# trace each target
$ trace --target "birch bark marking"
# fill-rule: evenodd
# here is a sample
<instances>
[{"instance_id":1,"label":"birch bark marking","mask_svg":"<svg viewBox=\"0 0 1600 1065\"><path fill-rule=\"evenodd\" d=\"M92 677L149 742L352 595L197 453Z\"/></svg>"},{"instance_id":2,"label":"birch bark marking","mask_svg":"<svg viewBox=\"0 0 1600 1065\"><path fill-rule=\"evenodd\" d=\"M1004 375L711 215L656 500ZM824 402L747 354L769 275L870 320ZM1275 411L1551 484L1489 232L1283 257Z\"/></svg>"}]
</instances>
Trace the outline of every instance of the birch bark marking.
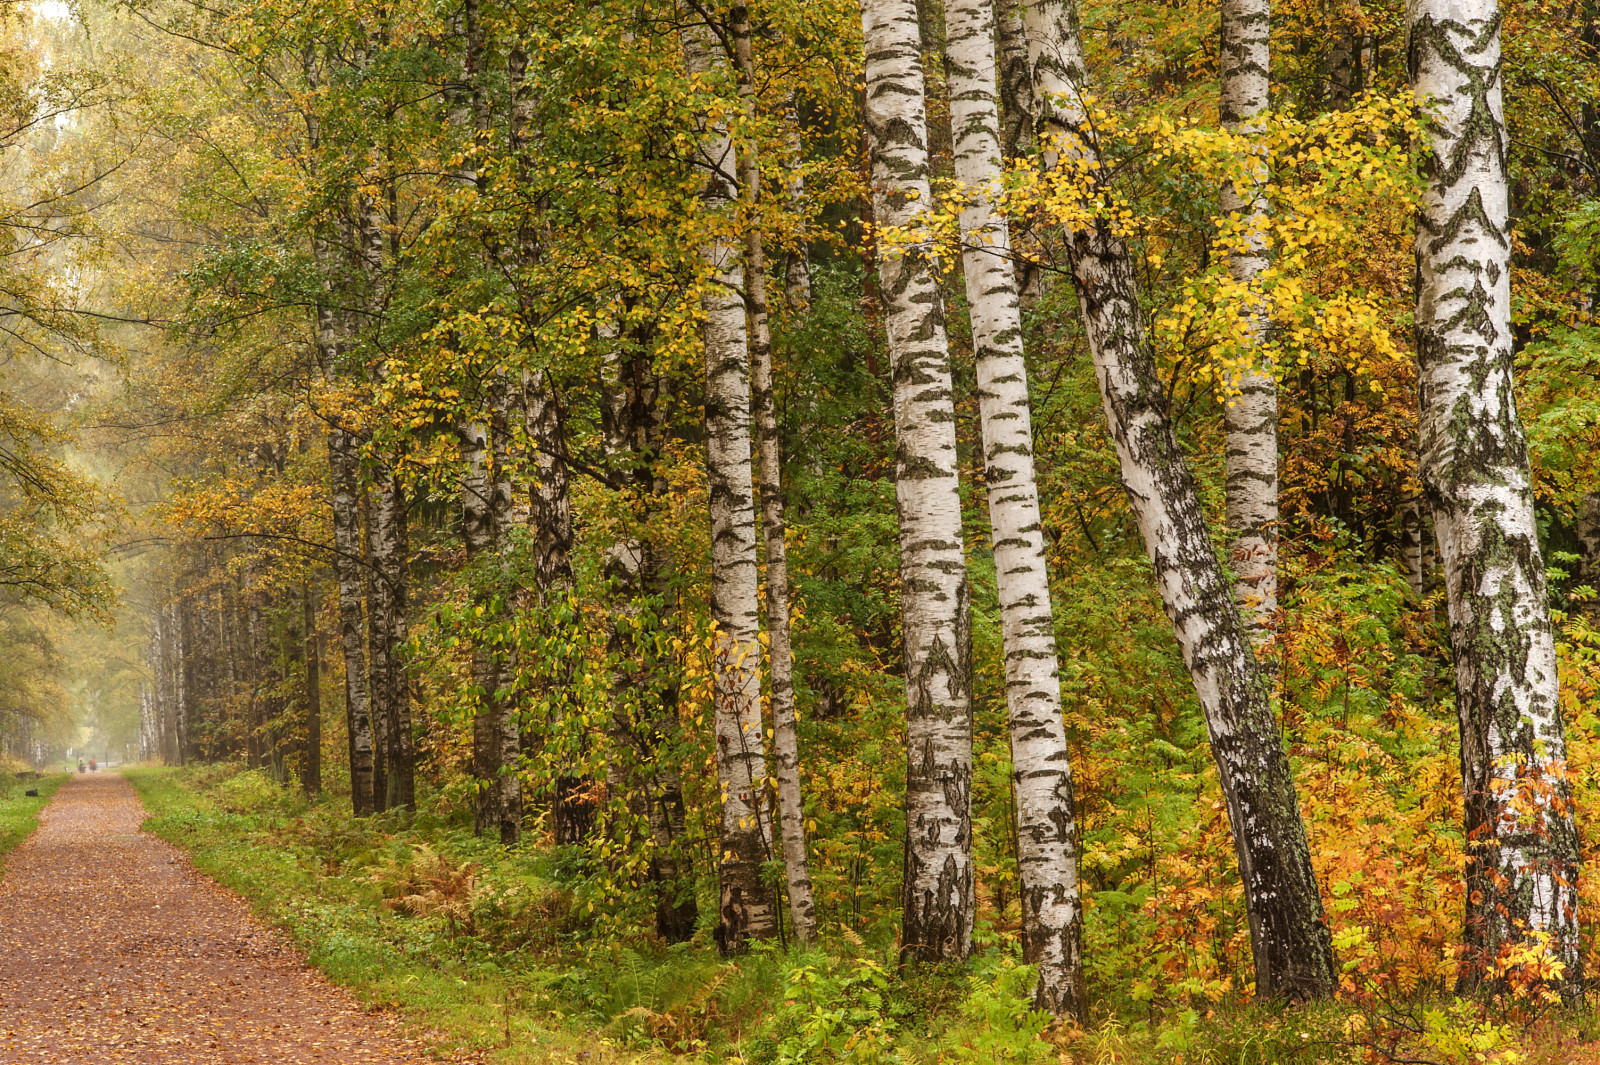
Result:
<instances>
[{"instance_id":1,"label":"birch bark marking","mask_svg":"<svg viewBox=\"0 0 1600 1065\"><path fill-rule=\"evenodd\" d=\"M1198 493L1166 412L1164 392L1148 343L1130 256L1124 242L1101 223L1063 233L1124 487L1155 571L1157 584L1205 716L1229 816L1249 917L1258 997L1304 999L1330 996L1335 986L1332 952L1291 771L1261 674L1228 581L1212 547ZM1081 99L1085 75L1074 6L1062 0L1030 0L1026 20L1035 84L1041 95L1042 121L1061 149L1094 157L1099 151Z\"/></svg>"},{"instance_id":2,"label":"birch bark marking","mask_svg":"<svg viewBox=\"0 0 1600 1065\"><path fill-rule=\"evenodd\" d=\"M1239 308L1253 345L1248 364L1229 374L1230 393L1225 404L1226 514L1231 538L1230 551L1242 621L1258 643L1268 635L1277 606L1278 430L1277 386L1274 367L1267 362L1263 346L1270 323L1265 306L1258 300ZM1221 49L1220 116L1226 128L1247 137L1258 134L1269 103L1270 0L1221 0ZM1268 176L1265 162L1253 148L1248 165L1251 184L1225 183L1220 193L1223 214L1239 214L1248 228L1246 248L1229 256L1229 271L1236 282L1248 286L1268 265L1263 232L1269 207L1263 189Z\"/></svg>"},{"instance_id":3,"label":"birch bark marking","mask_svg":"<svg viewBox=\"0 0 1600 1065\"><path fill-rule=\"evenodd\" d=\"M478 788L475 812L475 832L497 832L503 843L512 844L520 840L520 790L515 773L516 738L515 721L500 693L507 671L501 654L481 639L472 654L471 679L480 701L473 722L473 766ZM493 465L489 425L472 418L463 418L457 426L458 448L463 468L460 484L464 539L469 558L481 558L499 550L499 476ZM473 601L485 607L484 617L493 620L488 611L492 594L486 590L474 590Z\"/></svg>"},{"instance_id":4,"label":"birch bark marking","mask_svg":"<svg viewBox=\"0 0 1600 1065\"><path fill-rule=\"evenodd\" d=\"M1000 98L1002 159L1011 159L1026 155L1035 145L1032 76L1022 9L1022 0L997 0L994 11Z\"/></svg>"},{"instance_id":5,"label":"birch bark marking","mask_svg":"<svg viewBox=\"0 0 1600 1065\"><path fill-rule=\"evenodd\" d=\"M1586 493L1581 500L1576 525L1576 531L1580 547L1580 560L1578 568L1579 582L1588 586L1600 593L1600 491ZM1593 617L1600 616L1600 594L1585 603L1581 608Z\"/></svg>"},{"instance_id":6,"label":"birch bark marking","mask_svg":"<svg viewBox=\"0 0 1600 1065\"><path fill-rule=\"evenodd\" d=\"M900 530L902 628L905 647L907 718L906 850L903 891L902 954L920 960L962 959L970 955L975 902L971 838L972 741L969 610L956 459L956 436L950 361L940 294L924 248L882 249L877 263L892 371L897 442L896 485ZM925 93L917 10L912 0L861 0L865 48L865 127L869 143L874 220L884 227L913 228L931 204Z\"/></svg>"},{"instance_id":7,"label":"birch bark marking","mask_svg":"<svg viewBox=\"0 0 1600 1065\"><path fill-rule=\"evenodd\" d=\"M374 602L383 619L371 625L375 639L381 633L383 646L381 674L374 654L374 685L382 681L387 793L382 802L384 808L408 808L414 806L415 792L408 681L405 665L398 652L406 641L407 559L407 506L404 489L393 467L385 467L378 478L372 507L369 538L373 569Z\"/></svg>"},{"instance_id":8,"label":"birch bark marking","mask_svg":"<svg viewBox=\"0 0 1600 1065\"><path fill-rule=\"evenodd\" d=\"M361 571L364 559L359 513L359 446L352 434L337 426L330 428L329 451L333 487L334 567L338 590L340 637L344 663L348 735L352 783L352 807L357 817L374 812L373 780L374 746L363 639Z\"/></svg>"},{"instance_id":9,"label":"birch bark marking","mask_svg":"<svg viewBox=\"0 0 1600 1065\"><path fill-rule=\"evenodd\" d=\"M786 101L785 112L787 171L786 189L790 207L798 219L804 216L805 186L803 173L804 149L798 100L792 92ZM786 310L791 314L809 309L812 297L811 269L808 246L802 234L796 241L793 250L787 254L784 267Z\"/></svg>"},{"instance_id":10,"label":"birch bark marking","mask_svg":"<svg viewBox=\"0 0 1600 1065\"><path fill-rule=\"evenodd\" d=\"M766 599L772 726L779 827L790 909L797 940L805 946L815 942L817 927L814 896L810 879L800 775L791 643L781 445L775 409L765 246L760 210L762 190L759 159L754 144L740 159L740 178L747 216L745 231L745 275L752 369L752 399L759 444L759 478L766 563ZM749 120L757 119L758 102L748 6L735 4L730 19L741 94ZM809 303L809 277L805 278L805 300Z\"/></svg>"},{"instance_id":11,"label":"birch bark marking","mask_svg":"<svg viewBox=\"0 0 1600 1065\"><path fill-rule=\"evenodd\" d=\"M964 271L974 344L988 496L1002 625L1017 824L1024 960L1040 969L1035 1004L1055 1015L1086 1016L1072 775L1063 721L1047 564L1032 451L1031 418L1017 279L1012 267L1009 227L990 199L1003 174L992 0L948 0L945 11L955 175L971 199L961 214Z\"/></svg>"},{"instance_id":12,"label":"birch bark marking","mask_svg":"<svg viewBox=\"0 0 1600 1065\"><path fill-rule=\"evenodd\" d=\"M767 775L761 713L761 647L759 637L759 590L750 427L750 369L743 272L735 242L717 234L701 247L708 276L700 292L706 372L705 410L712 563L711 611L717 630L714 673L716 758L722 794L721 919L715 935L722 950L735 951L748 938L767 938L777 934L771 892L761 879L761 864L770 857L771 839L764 793ZM707 176L701 198L706 217L729 217L737 200L735 149L725 124L716 121L703 128L695 161ZM691 26L682 35L689 74L705 76L724 68L726 63L704 26Z\"/></svg>"},{"instance_id":13,"label":"birch bark marking","mask_svg":"<svg viewBox=\"0 0 1600 1065\"><path fill-rule=\"evenodd\" d=\"M1419 453L1423 487L1431 510L1446 584L1459 718L1468 853L1465 940L1469 953L1457 979L1466 988L1476 986L1500 949L1548 933L1553 954L1568 965L1564 995L1581 993L1581 961L1576 914L1578 843L1565 767L1566 753L1554 645L1536 525L1526 440L1515 406L1511 320L1509 194L1501 84L1500 14L1495 0L1415 0L1407 6L1408 60L1414 94L1433 110L1424 165L1427 179L1416 235L1418 294L1416 336L1420 385Z\"/></svg>"}]
</instances>

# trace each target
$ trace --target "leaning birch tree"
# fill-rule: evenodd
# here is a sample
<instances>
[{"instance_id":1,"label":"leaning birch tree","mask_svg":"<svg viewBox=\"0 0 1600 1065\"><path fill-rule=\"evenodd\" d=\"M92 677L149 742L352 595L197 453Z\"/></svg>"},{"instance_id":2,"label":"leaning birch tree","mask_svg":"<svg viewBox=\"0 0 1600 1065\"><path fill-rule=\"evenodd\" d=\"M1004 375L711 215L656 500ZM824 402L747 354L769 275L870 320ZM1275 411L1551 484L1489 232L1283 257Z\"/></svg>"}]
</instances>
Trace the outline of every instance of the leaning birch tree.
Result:
<instances>
[{"instance_id":1,"label":"leaning birch tree","mask_svg":"<svg viewBox=\"0 0 1600 1065\"><path fill-rule=\"evenodd\" d=\"M1250 927L1258 996L1303 999L1326 997L1335 989L1332 951L1291 770L1262 675L1226 575L1214 551L1195 483L1176 438L1149 343L1128 246L1109 220L1093 210L1111 191L1084 96L1086 77L1075 9L1070 0L1030 0L1025 18L1044 135L1052 140L1046 162L1072 168L1090 218L1064 232L1064 243L1128 500L1155 571L1156 581L1207 722L1241 872Z\"/></svg>"},{"instance_id":2,"label":"leaning birch tree","mask_svg":"<svg viewBox=\"0 0 1600 1065\"><path fill-rule=\"evenodd\" d=\"M1465 940L1469 952L1458 978L1465 988L1475 987L1501 950L1546 935L1551 954L1566 965L1565 990L1575 995L1581 987L1581 956L1576 912L1579 850L1568 780L1555 648L1533 498L1528 450L1514 395L1509 190L1501 81L1500 14L1496 0L1413 0L1407 14L1412 91L1429 113L1424 168L1427 181L1418 216L1416 341L1420 383L1419 466L1445 580L1454 664L1468 847Z\"/></svg>"},{"instance_id":3,"label":"leaning birch tree","mask_svg":"<svg viewBox=\"0 0 1600 1065\"><path fill-rule=\"evenodd\" d=\"M725 122L709 119L701 130L695 162L705 176L700 202L711 230L701 249L706 276L701 286L700 305L706 376L705 417L711 536L711 613L717 630L713 669L715 753L722 799L720 920L716 936L723 950L734 950L747 939L775 936L775 911L760 869L772 853L764 791L767 777L761 714L760 598L752 466L750 360L740 247L725 232L738 197L736 152ZM711 77L727 69L727 62L705 25L692 25L684 30L683 44L690 76Z\"/></svg>"},{"instance_id":4,"label":"leaning birch tree","mask_svg":"<svg viewBox=\"0 0 1600 1065\"><path fill-rule=\"evenodd\" d=\"M962 188L961 226L964 275L976 362L984 464L1001 620L1013 772L1024 959L1039 969L1036 1004L1056 1015L1086 1016L1072 774L1063 718L1047 562L1034 466L1031 415L1017 278L1013 269L1009 226L993 203L1003 173L993 4L988 0L949 0L945 9L950 110L954 141L954 170Z\"/></svg>"},{"instance_id":5,"label":"leaning birch tree","mask_svg":"<svg viewBox=\"0 0 1600 1065\"><path fill-rule=\"evenodd\" d=\"M970 955L975 905L975 882L971 848L972 724L969 603L962 535L951 366L940 295L927 245L882 246L877 264L891 367L897 444L896 483L900 548L900 586L907 708L906 858L904 867L902 945L903 955L920 960L959 959ZM904 233L914 232L931 206L925 87L917 9L913 0L861 0L865 48L865 124L871 160L873 212L878 227Z\"/></svg>"}]
</instances>

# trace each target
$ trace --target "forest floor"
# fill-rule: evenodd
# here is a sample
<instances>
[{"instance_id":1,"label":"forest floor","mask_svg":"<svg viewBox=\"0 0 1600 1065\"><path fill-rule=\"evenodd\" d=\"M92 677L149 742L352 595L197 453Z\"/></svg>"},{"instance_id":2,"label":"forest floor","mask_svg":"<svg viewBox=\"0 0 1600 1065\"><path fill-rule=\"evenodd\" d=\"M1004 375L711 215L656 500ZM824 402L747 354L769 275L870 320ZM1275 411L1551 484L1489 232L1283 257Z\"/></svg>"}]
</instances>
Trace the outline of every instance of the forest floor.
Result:
<instances>
[{"instance_id":1,"label":"forest floor","mask_svg":"<svg viewBox=\"0 0 1600 1065\"><path fill-rule=\"evenodd\" d=\"M441 1055L493 1065L664 1065L669 1062L753 1065L1351 1065L1400 1061L1419 1065L1600 1065L1600 1021L1592 1014L1527 1018L1496 1006L1439 996L1392 1001L1355 997L1293 1011L1227 1001L1117 1010L1108 990L1087 1028L1055 1024L1031 1010L1032 977L1007 944L988 947L966 966L897 970L894 946L845 935L809 952L772 946L727 960L705 940L666 947L646 935L620 935L583 916L586 883L553 849L535 844L511 849L473 835L470 806L459 793L427 790L414 811L353 818L346 794L332 791L315 800L234 763L126 771L150 815L144 828L187 853L196 869L244 899L266 926L278 930L330 981L384 1016L401 1018ZM0 1010L0 1064L41 1059L4 1056L7 1016ZM11 919L0 896L0 922Z\"/></svg>"},{"instance_id":2,"label":"forest floor","mask_svg":"<svg viewBox=\"0 0 1600 1065\"><path fill-rule=\"evenodd\" d=\"M139 830L145 811L133 789L116 773L71 777L40 816L40 829L8 856L0 896L0 1060L11 1063L81 1060L152 1063L408 1063L429 1060L420 1044L404 1036L392 1015L369 1013L306 966L298 952L256 920L241 901L195 871L182 852Z\"/></svg>"}]
</instances>

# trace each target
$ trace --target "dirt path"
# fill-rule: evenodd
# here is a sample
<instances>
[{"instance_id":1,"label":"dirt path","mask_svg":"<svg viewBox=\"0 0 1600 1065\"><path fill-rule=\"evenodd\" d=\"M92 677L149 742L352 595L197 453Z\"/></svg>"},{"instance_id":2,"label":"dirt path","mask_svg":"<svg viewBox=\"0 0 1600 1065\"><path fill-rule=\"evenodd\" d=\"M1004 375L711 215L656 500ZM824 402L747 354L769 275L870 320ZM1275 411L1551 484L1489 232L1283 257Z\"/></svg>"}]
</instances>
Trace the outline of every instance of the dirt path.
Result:
<instances>
[{"instance_id":1,"label":"dirt path","mask_svg":"<svg viewBox=\"0 0 1600 1065\"><path fill-rule=\"evenodd\" d=\"M133 789L115 773L73 776L44 810L39 831L8 857L0 892L0 1062L244 1063L413 1063L428 1060L419 1046L403 1038L386 1017L364 1013L346 994L322 981L278 936L265 930L237 899L194 871L182 853L138 830L145 811Z\"/></svg>"}]
</instances>

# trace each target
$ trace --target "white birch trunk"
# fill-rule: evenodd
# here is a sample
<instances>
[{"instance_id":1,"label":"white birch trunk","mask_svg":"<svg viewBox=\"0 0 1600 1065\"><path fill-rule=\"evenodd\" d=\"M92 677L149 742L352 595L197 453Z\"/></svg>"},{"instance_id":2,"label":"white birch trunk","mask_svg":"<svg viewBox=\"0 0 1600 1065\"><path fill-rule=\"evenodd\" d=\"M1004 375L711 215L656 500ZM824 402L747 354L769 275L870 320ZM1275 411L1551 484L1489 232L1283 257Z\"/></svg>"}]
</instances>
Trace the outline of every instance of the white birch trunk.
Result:
<instances>
[{"instance_id":1,"label":"white birch trunk","mask_svg":"<svg viewBox=\"0 0 1600 1065\"><path fill-rule=\"evenodd\" d=\"M1009 227L992 202L1003 172L992 0L948 0L945 10L955 174L971 204L961 211L964 273L976 360L986 479L1001 617L1016 814L1024 960L1040 970L1035 1004L1057 1016L1086 1017L1072 775L1063 719L1047 562L1032 451L1031 418L1017 279L1012 266Z\"/></svg>"},{"instance_id":2,"label":"white birch trunk","mask_svg":"<svg viewBox=\"0 0 1600 1065\"><path fill-rule=\"evenodd\" d=\"M361 575L364 559L359 513L359 446L352 435L336 425L330 429L328 446L333 485L334 570L338 588L340 639L345 669L345 685L354 814L361 817L373 812L374 745L364 648Z\"/></svg>"},{"instance_id":3,"label":"white birch trunk","mask_svg":"<svg viewBox=\"0 0 1600 1065\"><path fill-rule=\"evenodd\" d=\"M373 637L372 666L374 710L383 715L385 795L374 797L383 809L414 806L415 790L409 707L409 685L399 651L406 639L406 506L403 489L393 469L383 469L377 479L369 519L369 548L372 565L371 629ZM381 683L382 689L381 706L376 696Z\"/></svg>"},{"instance_id":4,"label":"white birch trunk","mask_svg":"<svg viewBox=\"0 0 1600 1065\"><path fill-rule=\"evenodd\" d=\"M796 709L794 697L784 499L782 493L782 454L775 407L764 235L759 210L762 193L760 161L754 149L741 156L740 176L747 214L745 230L745 276L752 370L751 392L759 445L759 473L766 566L766 600L775 786L781 844L789 905L796 939L805 946L815 942L817 931L815 903L809 872L799 763ZM746 115L753 121L758 117L757 87L748 8L741 3L733 8L730 23ZM809 302L809 276L803 278L805 300ZM792 286L802 283L791 276Z\"/></svg>"},{"instance_id":5,"label":"white birch trunk","mask_svg":"<svg viewBox=\"0 0 1600 1065\"><path fill-rule=\"evenodd\" d=\"M1259 997L1322 998L1335 990L1332 951L1293 780L1264 681L1226 577L1213 549L1199 496L1166 410L1165 395L1148 342L1128 248L1103 222L1063 234L1127 497L1154 567L1157 584L1205 716L1225 798L1244 886ZM1083 105L1084 68L1075 10L1069 0L1030 0L1025 20L1045 131L1058 139L1057 148L1098 157L1094 131Z\"/></svg>"},{"instance_id":6,"label":"white birch trunk","mask_svg":"<svg viewBox=\"0 0 1600 1065\"><path fill-rule=\"evenodd\" d=\"M708 275L700 291L706 374L705 410L711 530L712 613L717 629L714 670L716 755L722 795L721 915L716 938L724 950L736 950L746 939L774 937L776 930L771 894L761 877L761 864L771 857L771 835L764 795L767 775L761 712L761 659L758 570L750 426L750 372L743 271L737 244L718 236L701 248ZM708 216L731 216L737 199L735 149L724 123L710 123L702 131L696 162L705 176L702 208ZM690 74L706 75L726 68L726 60L704 27L692 27L684 31L683 45Z\"/></svg>"},{"instance_id":7,"label":"white birch trunk","mask_svg":"<svg viewBox=\"0 0 1600 1065\"><path fill-rule=\"evenodd\" d=\"M1568 781L1555 649L1536 523L1526 440L1514 403L1509 190L1501 83L1500 15L1496 0L1412 0L1407 13L1412 89L1432 112L1424 167L1428 181L1418 220L1416 333L1420 383L1420 465L1445 579L1453 650L1468 840L1466 944L1460 982L1474 987L1501 949L1539 931L1550 936L1552 953L1568 966L1564 992L1579 993L1581 976L1576 904L1578 844Z\"/></svg>"},{"instance_id":8,"label":"white birch trunk","mask_svg":"<svg viewBox=\"0 0 1600 1065\"><path fill-rule=\"evenodd\" d=\"M953 387L941 295L925 248L880 249L878 269L893 382L897 451L896 486L900 528L900 581L907 698L907 834L903 892L902 954L917 960L961 959L971 955L976 883L971 852L972 725L969 609L958 482ZM931 206L926 103L917 7L911 0L861 0L865 48L865 124L871 159L874 219L881 226L912 229Z\"/></svg>"},{"instance_id":9,"label":"white birch trunk","mask_svg":"<svg viewBox=\"0 0 1600 1065\"><path fill-rule=\"evenodd\" d=\"M1278 411L1276 375L1262 346L1271 325L1265 305L1258 300L1237 309L1248 321L1247 331L1255 346L1248 363L1229 375L1225 404L1226 516L1231 535L1230 554L1242 619L1258 643L1269 635L1277 607ZM1246 136L1259 133L1268 107L1270 0L1221 0L1221 37L1220 116L1227 129ZM1248 184L1225 183L1221 191L1221 212L1240 217L1249 230L1245 249L1229 255L1230 274L1241 285L1250 285L1268 265L1264 233L1269 208L1263 188L1268 178L1266 161L1252 151Z\"/></svg>"},{"instance_id":10,"label":"white birch trunk","mask_svg":"<svg viewBox=\"0 0 1600 1065\"><path fill-rule=\"evenodd\" d=\"M790 206L796 217L803 217L805 197L804 177L800 169L804 159L804 150L797 97L790 93L785 109L785 121L787 136L787 160L788 176L785 183ZM792 313L808 309L813 296L808 245L801 239L785 259L785 292L788 311Z\"/></svg>"}]
</instances>

